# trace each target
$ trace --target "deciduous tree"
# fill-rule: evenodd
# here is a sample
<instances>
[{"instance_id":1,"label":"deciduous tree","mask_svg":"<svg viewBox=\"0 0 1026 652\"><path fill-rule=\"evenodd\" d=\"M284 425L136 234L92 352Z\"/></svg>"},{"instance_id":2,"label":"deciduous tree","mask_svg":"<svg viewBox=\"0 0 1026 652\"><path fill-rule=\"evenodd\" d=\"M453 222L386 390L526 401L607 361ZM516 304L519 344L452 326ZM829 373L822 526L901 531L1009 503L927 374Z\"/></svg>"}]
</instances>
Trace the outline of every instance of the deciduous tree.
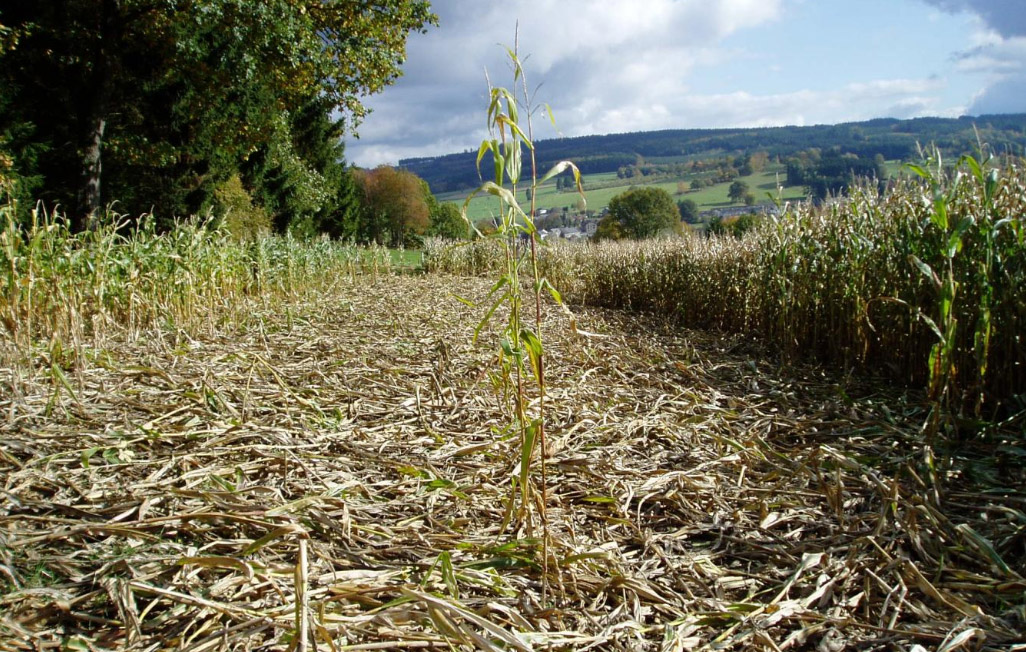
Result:
<instances>
[{"instance_id":1,"label":"deciduous tree","mask_svg":"<svg viewBox=\"0 0 1026 652\"><path fill-rule=\"evenodd\" d=\"M745 195L749 193L749 187L747 183L738 179L731 184L728 190L728 196L732 202L738 203L744 201Z\"/></svg>"},{"instance_id":2,"label":"deciduous tree","mask_svg":"<svg viewBox=\"0 0 1026 652\"><path fill-rule=\"evenodd\" d=\"M465 240L468 236L468 224L463 218L457 205L449 202L436 203L436 206L430 211L430 225L426 234L452 240Z\"/></svg>"},{"instance_id":3,"label":"deciduous tree","mask_svg":"<svg viewBox=\"0 0 1026 652\"><path fill-rule=\"evenodd\" d=\"M610 240L618 240L623 239L626 235L620 223L612 215L608 215L600 220L593 238L595 241Z\"/></svg>"},{"instance_id":4,"label":"deciduous tree","mask_svg":"<svg viewBox=\"0 0 1026 652\"><path fill-rule=\"evenodd\" d=\"M362 219L360 233L362 240L390 246L403 247L416 237L425 234L430 224L430 211L424 182L414 174L388 166L381 166L369 171L361 171L356 174L356 179L362 190Z\"/></svg>"},{"instance_id":5,"label":"deciduous tree","mask_svg":"<svg viewBox=\"0 0 1026 652\"><path fill-rule=\"evenodd\" d=\"M661 188L649 187L632 189L614 197L609 203L609 214L619 224L625 235L637 239L649 238L662 233L680 231L680 214L670 194Z\"/></svg>"},{"instance_id":6,"label":"deciduous tree","mask_svg":"<svg viewBox=\"0 0 1026 652\"><path fill-rule=\"evenodd\" d=\"M699 222L699 206L693 199L683 199L677 203L678 210L681 216L682 221L692 224Z\"/></svg>"},{"instance_id":7,"label":"deciduous tree","mask_svg":"<svg viewBox=\"0 0 1026 652\"><path fill-rule=\"evenodd\" d=\"M294 116L316 99L327 116L334 110L353 128L366 112L361 99L394 81L404 60L406 35L435 21L426 0L263 0L38 0L3 4L0 20L6 28L0 73L0 87L11 101L0 104L0 134L20 124L24 142L11 142L5 149L18 153L26 142L38 145L35 165L24 173L41 177L40 196L85 217L116 198L122 211L196 211L219 183L231 177L258 150L276 148L280 164L292 156L284 150L297 145L289 132Z\"/></svg>"}]
</instances>

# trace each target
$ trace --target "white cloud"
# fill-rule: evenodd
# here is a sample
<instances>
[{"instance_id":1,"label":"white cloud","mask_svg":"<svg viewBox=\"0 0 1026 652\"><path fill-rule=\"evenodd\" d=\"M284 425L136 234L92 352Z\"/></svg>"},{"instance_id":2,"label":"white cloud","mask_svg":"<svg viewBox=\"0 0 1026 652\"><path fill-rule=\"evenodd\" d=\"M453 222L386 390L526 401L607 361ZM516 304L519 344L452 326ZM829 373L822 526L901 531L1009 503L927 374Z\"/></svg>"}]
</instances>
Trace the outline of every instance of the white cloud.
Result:
<instances>
[{"instance_id":1,"label":"white cloud","mask_svg":"<svg viewBox=\"0 0 1026 652\"><path fill-rule=\"evenodd\" d=\"M348 158L363 166L395 162L400 158L435 155L476 148L484 134L486 98L485 68L495 84L507 86L511 80L501 44L512 44L515 26L519 21L520 43L532 88L541 83L537 97L553 106L559 128L566 136L683 127L718 127L832 123L886 116L957 115L978 106L1014 105L1015 87L1026 53L1026 38L1008 37L984 26L993 15L978 8L984 5L997 6L1003 0L925 0L938 9L923 8L924 18L929 12L978 11L980 29L971 35L966 50L939 75L930 76L928 63L921 76L887 79L887 69L867 69L858 83L804 78L799 71L782 69L772 52L757 50L735 35L770 29L785 33L804 0L612 0L474 0L436 0L432 3L441 20L441 27L411 38L403 80L368 103L375 111L359 130L361 139L348 141ZM739 80L734 93L721 75L716 91L698 86L722 70L757 69L760 65L779 82L779 92L754 93ZM994 93L981 92L974 105L971 98L941 100L950 89L946 74L983 75ZM557 136L541 115L535 123L537 138ZM838 51L836 55L847 75L854 53ZM779 48L799 47L797 43L780 42ZM838 29L833 25L812 28Z\"/></svg>"},{"instance_id":2,"label":"white cloud","mask_svg":"<svg viewBox=\"0 0 1026 652\"><path fill-rule=\"evenodd\" d=\"M665 99L687 94L686 78L695 65L713 65L738 54L720 49L721 40L738 31L772 23L782 17L784 0L647 0L604 0L600 5L588 0L519 0L491 1L439 0L432 3L442 25L426 35L414 35L410 40L404 77L384 94L367 101L374 112L359 129L360 139L348 142L348 157L365 166L396 161L401 157L442 153L447 145L459 150L475 147L482 135L486 97L485 68L495 85L509 85L511 81L502 45L511 45L519 24L521 54L525 59L531 85L543 82L538 97L558 108L557 122L566 134L645 128L671 121L673 109ZM539 120L539 138L557 135Z\"/></svg>"},{"instance_id":3,"label":"white cloud","mask_svg":"<svg viewBox=\"0 0 1026 652\"><path fill-rule=\"evenodd\" d=\"M977 16L982 27L971 35L973 47L957 56L956 70L963 73L983 75L985 84L973 99L967 110L972 114L1004 113L1026 111L1026 3L1021 0L924 0L928 3L950 12L968 12Z\"/></svg>"},{"instance_id":4,"label":"white cloud","mask_svg":"<svg viewBox=\"0 0 1026 652\"><path fill-rule=\"evenodd\" d=\"M677 128L686 125L701 125L708 128L747 127L824 124L865 120L882 116L905 118L928 116L956 117L966 112L967 106L944 107L933 93L945 85L942 79L895 79L849 84L830 90L804 90L766 95L758 95L743 91L718 94L699 94L681 93L655 103L644 94L615 103L603 103L592 97L584 97L575 105L564 108L557 117L568 136ZM402 158L429 156L475 148L485 134L477 132L420 141L410 138L405 145L377 145L363 149L360 162L368 166L396 161Z\"/></svg>"},{"instance_id":5,"label":"white cloud","mask_svg":"<svg viewBox=\"0 0 1026 652\"><path fill-rule=\"evenodd\" d=\"M1026 73L1020 72L1003 78L987 87L975 98L970 107L969 113L976 115L1007 113L1014 113L1026 111Z\"/></svg>"}]
</instances>

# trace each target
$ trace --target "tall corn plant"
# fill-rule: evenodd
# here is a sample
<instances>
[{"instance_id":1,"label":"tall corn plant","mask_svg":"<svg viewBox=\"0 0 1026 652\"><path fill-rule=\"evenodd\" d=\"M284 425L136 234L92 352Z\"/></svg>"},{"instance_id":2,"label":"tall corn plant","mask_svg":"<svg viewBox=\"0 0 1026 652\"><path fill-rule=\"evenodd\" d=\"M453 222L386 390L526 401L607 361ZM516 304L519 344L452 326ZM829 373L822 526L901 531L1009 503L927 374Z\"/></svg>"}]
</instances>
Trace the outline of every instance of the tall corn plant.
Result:
<instances>
[{"instance_id":1,"label":"tall corn plant","mask_svg":"<svg viewBox=\"0 0 1026 652\"><path fill-rule=\"evenodd\" d=\"M989 156L981 162L970 156L962 156L953 170L945 172L939 153L935 151L927 166L909 166L911 170L926 182L931 195L930 225L934 234L933 266L913 254L909 258L931 285L937 297L935 313L932 317L921 310L919 315L938 339L930 350L928 395L935 407L928 425L929 435L934 435L940 425L940 414L964 410L971 403L974 416L980 417L985 397L993 326L993 312L999 264L1004 255L1000 243L1001 230L1017 225L1018 216L1001 214L994 204L1001 187L998 170ZM974 368L971 379L962 374L962 380L967 386L956 396L957 358L959 343L970 350ZM959 314L972 319L972 323L960 324ZM960 329L972 329L962 336Z\"/></svg>"},{"instance_id":2,"label":"tall corn plant","mask_svg":"<svg viewBox=\"0 0 1026 652\"><path fill-rule=\"evenodd\" d=\"M927 324L937 337L937 341L930 350L928 395L937 408L947 403L952 385L954 355L958 322L954 307L959 284L956 280L954 261L963 244L962 236L971 224L971 217L965 216L952 223L948 209L958 185L950 183L946 191L939 179L944 173L941 158L936 158L937 175L927 166L909 165L910 169L929 183L931 207L930 221L940 236L941 265L936 269L914 254L909 255L909 261L917 267L938 295L937 314L932 317L920 309L919 317ZM940 410L935 408L929 426L931 436L936 432Z\"/></svg>"},{"instance_id":3,"label":"tall corn plant","mask_svg":"<svg viewBox=\"0 0 1026 652\"><path fill-rule=\"evenodd\" d=\"M461 213L479 238L486 237L501 243L502 266L498 278L489 292L486 312L475 330L475 340L496 314L506 313L499 338L498 363L500 381L511 403L512 425L519 437L519 458L503 529L515 518L526 526L529 534L533 531L530 505L536 503L542 526L542 551L543 601L547 592L550 535L546 510L547 488L545 412L546 384L542 321L543 296L547 293L561 306L561 294L540 274L538 261L540 241L534 223L535 210L534 199L539 184L569 169L573 174L579 193L583 196L579 169L569 161L560 162L538 179L533 141L531 94L516 46L506 50L513 74L513 83L510 88L492 86L489 79L489 103L487 113L489 137L481 143L476 162L480 176L482 162L489 153L493 163L492 176L466 198ZM483 236L467 215L470 200L479 194L489 194L497 199L499 208L493 233ZM526 211L517 200L517 192L523 186L531 187L531 205ZM531 475L536 450L540 452L540 481L536 487ZM525 148L529 154L526 164L529 181L525 180ZM533 317L525 311L530 309L524 304L533 304ZM525 295L524 284L529 282L531 291Z\"/></svg>"}]
</instances>

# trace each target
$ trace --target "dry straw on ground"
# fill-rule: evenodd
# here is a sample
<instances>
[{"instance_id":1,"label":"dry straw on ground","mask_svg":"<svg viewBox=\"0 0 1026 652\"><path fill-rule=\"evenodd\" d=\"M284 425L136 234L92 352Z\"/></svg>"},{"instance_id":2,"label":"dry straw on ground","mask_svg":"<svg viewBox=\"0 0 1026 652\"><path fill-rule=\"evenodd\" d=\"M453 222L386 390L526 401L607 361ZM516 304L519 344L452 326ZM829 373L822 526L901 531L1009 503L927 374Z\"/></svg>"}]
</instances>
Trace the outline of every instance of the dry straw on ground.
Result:
<instances>
[{"instance_id":1,"label":"dry straw on ground","mask_svg":"<svg viewBox=\"0 0 1026 652\"><path fill-rule=\"evenodd\" d=\"M67 370L67 387L42 372L0 397L3 497L0 503L0 650L164 650L588 649L625 650L748 649L1013 649L1026 627L1026 496L1020 448L980 443L930 457L917 436L923 413L902 398L810 368L779 369L748 341L681 330L654 318L596 309L580 309L576 324L592 336L572 335L558 309L549 310L550 519L560 571L554 603L540 605L537 542L500 528L514 467L516 442L500 431L508 421L489 382L491 345L470 343L479 314L451 296L484 297L483 281L430 276L347 280L272 312L255 308L234 333L154 331L92 353L94 365ZM12 369L3 369L0 384L13 387Z\"/></svg>"}]
</instances>

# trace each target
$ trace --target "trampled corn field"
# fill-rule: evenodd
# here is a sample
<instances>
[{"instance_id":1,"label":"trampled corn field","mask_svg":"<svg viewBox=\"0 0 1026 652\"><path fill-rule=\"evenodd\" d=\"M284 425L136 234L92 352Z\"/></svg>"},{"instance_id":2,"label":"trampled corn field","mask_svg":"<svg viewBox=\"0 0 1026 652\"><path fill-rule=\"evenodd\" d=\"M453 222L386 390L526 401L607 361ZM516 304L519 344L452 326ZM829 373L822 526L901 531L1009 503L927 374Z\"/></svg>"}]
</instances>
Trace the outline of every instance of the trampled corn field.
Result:
<instances>
[{"instance_id":1,"label":"trampled corn field","mask_svg":"<svg viewBox=\"0 0 1026 652\"><path fill-rule=\"evenodd\" d=\"M59 223L43 221L36 230L5 229L0 384L0 460L4 494L0 506L0 649L184 650L567 649L658 650L719 649L1021 649L1026 621L1026 503L1022 417L1009 392L997 420L967 436L953 415L928 446L924 431L932 404L923 385L910 391L835 367L802 363L807 333L837 329L840 356L862 357L835 305L812 297L848 295L829 284L852 274L826 270L828 255L784 259L817 267L781 276L795 284L819 278L820 293L770 286L838 321L815 322L799 311L763 322L743 310L752 297L737 277L768 251L758 239L549 250L548 275L570 298L573 317L549 302L543 308L547 368L549 592L543 602L538 518L511 513L521 455L495 365L494 327L473 338L493 282L452 274L392 275L385 254L277 239L241 245L188 226L169 234L65 233ZM934 343L917 330L909 343L881 327L885 319L871 313L878 336L925 367ZM992 347L1008 346L1007 309L1000 280L994 284ZM865 248L865 282L885 282L887 253L871 241ZM712 285L703 296L681 295L672 263ZM1001 274L1021 274L1022 251L998 238ZM832 218L859 235L842 210L822 216L799 212L800 220L830 234ZM1018 369L1004 348L987 374ZM916 267L908 276L924 295L936 290ZM683 296L703 328L681 326ZM795 333L769 347L761 341L789 324ZM965 387L961 361L947 389ZM923 320L893 317L904 329L919 329ZM1019 217L997 235L1022 234ZM921 254L918 259L943 276L938 261ZM728 309L749 322L730 328ZM651 304L657 288L676 298ZM708 261L702 269L687 267L692 255Z\"/></svg>"}]
</instances>

